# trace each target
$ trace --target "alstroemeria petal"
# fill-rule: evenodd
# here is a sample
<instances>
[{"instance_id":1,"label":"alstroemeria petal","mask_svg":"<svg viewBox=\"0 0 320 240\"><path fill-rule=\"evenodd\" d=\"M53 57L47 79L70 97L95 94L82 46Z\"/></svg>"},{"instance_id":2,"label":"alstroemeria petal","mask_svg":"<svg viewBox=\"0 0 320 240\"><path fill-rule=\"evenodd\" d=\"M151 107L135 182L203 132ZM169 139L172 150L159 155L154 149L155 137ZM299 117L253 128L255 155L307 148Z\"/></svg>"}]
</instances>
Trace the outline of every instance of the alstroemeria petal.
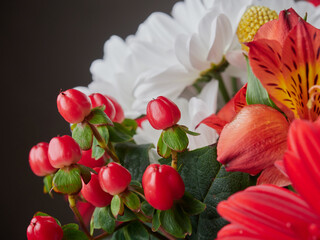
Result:
<instances>
[{"instance_id":1,"label":"alstroemeria petal","mask_svg":"<svg viewBox=\"0 0 320 240\"><path fill-rule=\"evenodd\" d=\"M286 148L286 140L288 128L288 123L282 114L276 110L265 105L258 104L245 106L236 116L233 121L225 126L222 131L218 142L217 151L218 156L217 160L226 166L226 171L240 171L255 174L268 167L273 165L276 160L281 159Z\"/></svg>"},{"instance_id":2,"label":"alstroemeria petal","mask_svg":"<svg viewBox=\"0 0 320 240\"><path fill-rule=\"evenodd\" d=\"M288 177L289 176L284 175L276 166L273 165L263 170L257 180L257 185L267 184L271 184L276 185L281 187L283 186L287 186L291 184L291 182Z\"/></svg>"},{"instance_id":3,"label":"alstroemeria petal","mask_svg":"<svg viewBox=\"0 0 320 240\"><path fill-rule=\"evenodd\" d=\"M291 124L288 136L288 150L284 157L284 165L287 173L291 180L294 187L312 208L320 215L320 207L319 203L320 195L320 147L319 149L320 141L320 129L310 122L300 120L296 120Z\"/></svg>"},{"instance_id":4,"label":"alstroemeria petal","mask_svg":"<svg viewBox=\"0 0 320 240\"><path fill-rule=\"evenodd\" d=\"M228 224L219 231L216 240L262 240L264 239L263 236L259 236L257 232L255 232L251 229L247 229L242 226L238 224Z\"/></svg>"},{"instance_id":5,"label":"alstroemeria petal","mask_svg":"<svg viewBox=\"0 0 320 240\"><path fill-rule=\"evenodd\" d=\"M217 208L218 213L233 224L237 224L241 226L245 229L249 229L253 232L257 232L261 238L260 239L292 240L297 239L318 239L313 237L320 237L311 229L319 227L320 219L309 207L302 198L286 189L270 185L259 185L261 186L250 187L243 191L233 195L226 201L220 202ZM236 232L232 232L233 236Z\"/></svg>"}]
</instances>

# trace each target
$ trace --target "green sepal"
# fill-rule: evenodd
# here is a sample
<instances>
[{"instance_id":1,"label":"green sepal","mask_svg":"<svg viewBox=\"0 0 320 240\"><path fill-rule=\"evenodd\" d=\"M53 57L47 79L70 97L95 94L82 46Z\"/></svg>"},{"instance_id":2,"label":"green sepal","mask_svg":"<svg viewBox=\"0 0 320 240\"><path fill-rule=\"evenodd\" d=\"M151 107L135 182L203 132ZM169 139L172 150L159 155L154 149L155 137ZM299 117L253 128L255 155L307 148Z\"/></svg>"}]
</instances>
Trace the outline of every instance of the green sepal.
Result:
<instances>
[{"instance_id":1,"label":"green sepal","mask_svg":"<svg viewBox=\"0 0 320 240\"><path fill-rule=\"evenodd\" d=\"M88 238L85 233L79 230L79 226L78 225L74 223L70 223L70 224L63 225L62 228L63 232L63 236L62 240L88 240Z\"/></svg>"},{"instance_id":2,"label":"green sepal","mask_svg":"<svg viewBox=\"0 0 320 240\"><path fill-rule=\"evenodd\" d=\"M166 231L167 232L177 238L185 238L187 234L188 235L192 235L192 227L191 222L189 217L178 204L176 204L170 209L165 211L161 211L160 215L160 219L161 225Z\"/></svg>"},{"instance_id":3,"label":"green sepal","mask_svg":"<svg viewBox=\"0 0 320 240\"><path fill-rule=\"evenodd\" d=\"M186 134L180 127L176 125L165 130L163 130L163 138L162 136L163 141L168 147L177 152L182 152L186 150L188 146L189 142L188 138Z\"/></svg>"},{"instance_id":4,"label":"green sepal","mask_svg":"<svg viewBox=\"0 0 320 240\"><path fill-rule=\"evenodd\" d=\"M122 202L131 210L135 212L138 212L140 210L141 206L140 200L138 196L134 193L130 191L126 191L122 193L121 192L120 197Z\"/></svg>"},{"instance_id":5,"label":"green sepal","mask_svg":"<svg viewBox=\"0 0 320 240\"><path fill-rule=\"evenodd\" d=\"M33 215L33 217L38 216L48 216L52 217L52 216L49 215L49 214L39 211L37 212ZM61 224L59 220L57 218L53 217L54 218L58 225L61 226Z\"/></svg>"},{"instance_id":6,"label":"green sepal","mask_svg":"<svg viewBox=\"0 0 320 240\"><path fill-rule=\"evenodd\" d=\"M109 132L107 126L97 126L96 128L102 138L98 140L95 136L93 139L92 148L92 156L94 159L98 159L102 157L104 155L105 151L103 147L107 145L109 140Z\"/></svg>"},{"instance_id":7,"label":"green sepal","mask_svg":"<svg viewBox=\"0 0 320 240\"><path fill-rule=\"evenodd\" d=\"M81 171L78 167L77 165L73 165L59 169L57 173L54 175L53 180L53 189L57 192L64 194L75 194L79 192L81 190L82 186L81 175Z\"/></svg>"},{"instance_id":8,"label":"green sepal","mask_svg":"<svg viewBox=\"0 0 320 240\"><path fill-rule=\"evenodd\" d=\"M141 204L141 211L147 216L152 216L153 213L155 209L146 201L143 201Z\"/></svg>"},{"instance_id":9,"label":"green sepal","mask_svg":"<svg viewBox=\"0 0 320 240\"><path fill-rule=\"evenodd\" d=\"M123 125L129 132L130 130L130 132L132 136L135 135L136 131L136 130L138 126L137 122L133 119L129 119L127 118L120 124Z\"/></svg>"},{"instance_id":10,"label":"green sepal","mask_svg":"<svg viewBox=\"0 0 320 240\"><path fill-rule=\"evenodd\" d=\"M122 201L119 195L114 195L111 202L111 211L114 217L117 218L118 215L123 215L124 211L124 206Z\"/></svg>"},{"instance_id":11,"label":"green sepal","mask_svg":"<svg viewBox=\"0 0 320 240\"><path fill-rule=\"evenodd\" d=\"M116 220L122 222L128 222L138 218L136 216L131 210L125 206L124 208L123 215L118 215L116 219Z\"/></svg>"},{"instance_id":12,"label":"green sepal","mask_svg":"<svg viewBox=\"0 0 320 240\"><path fill-rule=\"evenodd\" d=\"M178 126L186 133L193 136L199 136L200 134L201 133L194 132L189 130L187 126L181 125Z\"/></svg>"},{"instance_id":13,"label":"green sepal","mask_svg":"<svg viewBox=\"0 0 320 240\"><path fill-rule=\"evenodd\" d=\"M93 224L92 228L96 229L102 229L108 233L112 233L114 230L116 226L116 221L111 212L110 206L100 208L98 207L95 208L92 218L93 218ZM93 231L92 229L90 230Z\"/></svg>"},{"instance_id":14,"label":"green sepal","mask_svg":"<svg viewBox=\"0 0 320 240\"><path fill-rule=\"evenodd\" d=\"M52 191L51 191L53 186L52 183L53 179L53 175L51 174L47 175L43 178L44 187L43 185L43 191L46 195L48 193L52 198L53 194L52 196Z\"/></svg>"},{"instance_id":15,"label":"green sepal","mask_svg":"<svg viewBox=\"0 0 320 240\"><path fill-rule=\"evenodd\" d=\"M157 232L161 225L160 217L161 211L159 210L154 210L154 213L152 219L152 231Z\"/></svg>"},{"instance_id":16,"label":"green sepal","mask_svg":"<svg viewBox=\"0 0 320 240\"><path fill-rule=\"evenodd\" d=\"M132 132L121 124L115 122L113 127L109 126L108 128L110 133L110 141L113 142L118 143L123 142L127 142L132 141L133 137L133 136Z\"/></svg>"},{"instance_id":17,"label":"green sepal","mask_svg":"<svg viewBox=\"0 0 320 240\"><path fill-rule=\"evenodd\" d=\"M169 158L171 155L171 150L163 141L163 132L162 132L159 138L157 146L157 153L164 158Z\"/></svg>"},{"instance_id":18,"label":"green sepal","mask_svg":"<svg viewBox=\"0 0 320 240\"><path fill-rule=\"evenodd\" d=\"M82 150L88 150L91 148L93 140L93 134L92 130L89 125L85 122L81 123L79 123L73 128L72 133L72 137L79 145Z\"/></svg>"},{"instance_id":19,"label":"green sepal","mask_svg":"<svg viewBox=\"0 0 320 240\"><path fill-rule=\"evenodd\" d=\"M197 199L193 197L190 193L186 192L185 192L184 196L179 200L178 199L178 204L183 208L184 212L190 216L193 215L197 215L203 212L206 208L206 204L203 203Z\"/></svg>"},{"instance_id":20,"label":"green sepal","mask_svg":"<svg viewBox=\"0 0 320 240\"><path fill-rule=\"evenodd\" d=\"M247 64L248 80L246 94L246 101L248 105L255 104L262 104L274 108L279 111L281 111L280 110L270 98L268 93L261 83L260 81L254 74L249 63L248 57L246 57Z\"/></svg>"},{"instance_id":21,"label":"green sepal","mask_svg":"<svg viewBox=\"0 0 320 240\"><path fill-rule=\"evenodd\" d=\"M92 109L90 114L87 118L88 122L94 125L99 125L97 126L104 125L113 126L113 123L101 107L97 107Z\"/></svg>"},{"instance_id":22,"label":"green sepal","mask_svg":"<svg viewBox=\"0 0 320 240\"><path fill-rule=\"evenodd\" d=\"M86 185L91 179L91 172L96 174L98 173L94 170L86 166L79 164L77 164L77 165L80 170L80 172L82 179Z\"/></svg>"}]
</instances>

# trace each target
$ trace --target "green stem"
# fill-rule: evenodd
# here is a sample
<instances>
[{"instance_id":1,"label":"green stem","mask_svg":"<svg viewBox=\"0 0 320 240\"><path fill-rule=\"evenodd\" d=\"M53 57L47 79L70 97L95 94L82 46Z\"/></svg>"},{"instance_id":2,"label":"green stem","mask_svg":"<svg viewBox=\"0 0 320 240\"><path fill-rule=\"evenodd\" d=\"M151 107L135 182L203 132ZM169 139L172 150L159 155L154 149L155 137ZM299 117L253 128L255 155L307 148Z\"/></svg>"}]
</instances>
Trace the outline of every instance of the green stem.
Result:
<instances>
[{"instance_id":1,"label":"green stem","mask_svg":"<svg viewBox=\"0 0 320 240\"><path fill-rule=\"evenodd\" d=\"M176 171L177 169L177 163L178 159L177 156L177 152L173 150L171 152L172 156L172 158L171 167L173 167Z\"/></svg>"},{"instance_id":2,"label":"green stem","mask_svg":"<svg viewBox=\"0 0 320 240\"><path fill-rule=\"evenodd\" d=\"M93 238L90 234L84 222L83 221L82 217L76 206L76 202L75 197L74 195L68 195L68 197L69 205L74 214L78 220L80 224L80 225L84 232L90 240L94 239Z\"/></svg>"},{"instance_id":3,"label":"green stem","mask_svg":"<svg viewBox=\"0 0 320 240\"><path fill-rule=\"evenodd\" d=\"M236 77L232 77L231 79L232 85L233 95L234 95L238 92L237 79Z\"/></svg>"},{"instance_id":4,"label":"green stem","mask_svg":"<svg viewBox=\"0 0 320 240\"><path fill-rule=\"evenodd\" d=\"M219 83L219 89L222 95L225 102L225 103L229 102L230 98L227 90L221 75L220 73L218 74L214 74L213 78L217 79Z\"/></svg>"},{"instance_id":5,"label":"green stem","mask_svg":"<svg viewBox=\"0 0 320 240\"><path fill-rule=\"evenodd\" d=\"M120 161L114 151L110 150L109 146L110 147L111 145L113 150L113 146L109 143L107 144L104 140L95 126L88 121L85 122L88 124L92 131L94 136L97 140L101 148L103 148L106 152L111 158L114 162L120 163Z\"/></svg>"}]
</instances>

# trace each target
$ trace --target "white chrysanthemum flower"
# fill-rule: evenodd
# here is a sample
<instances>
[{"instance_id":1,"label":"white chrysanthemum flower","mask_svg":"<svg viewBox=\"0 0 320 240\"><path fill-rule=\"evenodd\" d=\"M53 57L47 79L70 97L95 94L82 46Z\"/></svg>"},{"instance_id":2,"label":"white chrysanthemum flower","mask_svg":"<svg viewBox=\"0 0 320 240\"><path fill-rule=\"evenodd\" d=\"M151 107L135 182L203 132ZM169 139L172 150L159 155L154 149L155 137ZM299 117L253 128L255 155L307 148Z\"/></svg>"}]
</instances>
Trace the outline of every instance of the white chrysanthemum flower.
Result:
<instances>
[{"instance_id":1,"label":"white chrysanthemum flower","mask_svg":"<svg viewBox=\"0 0 320 240\"><path fill-rule=\"evenodd\" d=\"M197 129L196 127L203 119L216 112L217 108L217 102L218 82L214 81L207 84L201 93L198 97L194 97L189 100L183 98L179 98L174 101L180 109L181 113L181 118L178 124L187 126L189 130L194 131L201 134L197 136L188 135L189 140L189 144L188 148L191 150L199 148L213 144L216 142L218 136L215 130L203 124L201 124ZM161 131L153 128L147 120L142 123L142 128L137 128L137 134L133 137L137 144L143 144L152 143L156 146L161 133Z\"/></svg>"}]
</instances>

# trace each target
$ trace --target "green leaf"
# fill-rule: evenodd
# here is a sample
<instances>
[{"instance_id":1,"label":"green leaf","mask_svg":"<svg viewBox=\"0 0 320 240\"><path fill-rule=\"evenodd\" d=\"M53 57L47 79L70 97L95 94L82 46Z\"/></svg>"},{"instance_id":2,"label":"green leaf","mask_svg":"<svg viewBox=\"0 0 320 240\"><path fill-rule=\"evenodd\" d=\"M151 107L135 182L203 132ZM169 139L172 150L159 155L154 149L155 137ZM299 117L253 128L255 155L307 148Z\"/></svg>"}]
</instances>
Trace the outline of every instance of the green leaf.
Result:
<instances>
[{"instance_id":1,"label":"green leaf","mask_svg":"<svg viewBox=\"0 0 320 240\"><path fill-rule=\"evenodd\" d=\"M110 206L105 207L101 208L97 215L99 224L101 228L105 231L109 233L112 233L114 230L116 226L116 222L114 217L112 215L110 208Z\"/></svg>"},{"instance_id":2,"label":"green leaf","mask_svg":"<svg viewBox=\"0 0 320 240\"><path fill-rule=\"evenodd\" d=\"M149 159L149 151L152 147L153 145L151 144L137 145L133 143L127 142L129 143L119 143L115 145L115 147L116 153L120 160L121 165L128 169L131 174L132 178L132 180L142 181L142 176L145 170L149 165L150 164Z\"/></svg>"},{"instance_id":3,"label":"green leaf","mask_svg":"<svg viewBox=\"0 0 320 240\"><path fill-rule=\"evenodd\" d=\"M179 154L178 159L180 166L181 164L180 174L184 181L186 190L189 193L194 197L206 205L206 210L199 215L191 217L193 233L189 238L192 239L203 239L201 240L213 239L216 237L217 233L227 222L217 213L216 208L219 202L226 199L231 195L236 192L244 189L250 185L249 175L245 173L235 172L226 172L219 162L216 161L216 146L214 145ZM169 161L166 158L165 161Z\"/></svg>"},{"instance_id":4,"label":"green leaf","mask_svg":"<svg viewBox=\"0 0 320 240\"><path fill-rule=\"evenodd\" d=\"M136 215L129 209L126 207L124 207L124 210L123 215L118 215L116 220L122 222L126 222L131 221L135 219L136 219Z\"/></svg>"},{"instance_id":5,"label":"green leaf","mask_svg":"<svg viewBox=\"0 0 320 240\"><path fill-rule=\"evenodd\" d=\"M123 211L124 211L124 207L121 199L119 196L120 195L114 195L111 202L111 211L114 217L115 217L116 219L119 214L122 215Z\"/></svg>"},{"instance_id":6,"label":"green leaf","mask_svg":"<svg viewBox=\"0 0 320 240\"><path fill-rule=\"evenodd\" d=\"M280 110L279 109L270 98L268 93L264 87L262 85L260 81L254 74L250 66L248 58L246 56L247 65L248 77L248 81L246 95L246 100L248 105L255 104L261 104L269 106L278 110Z\"/></svg>"},{"instance_id":7,"label":"green leaf","mask_svg":"<svg viewBox=\"0 0 320 240\"><path fill-rule=\"evenodd\" d=\"M191 235L192 231L192 227L189 216L188 216L178 204L176 204L170 209L165 211L161 211L160 218L161 224L164 229L170 234L178 238L185 238L186 235Z\"/></svg>"},{"instance_id":8,"label":"green leaf","mask_svg":"<svg viewBox=\"0 0 320 240\"><path fill-rule=\"evenodd\" d=\"M72 224L67 224L63 226L62 225L63 235L63 240L88 240L88 237L83 232L79 230L79 226L77 224L71 223Z\"/></svg>"},{"instance_id":9,"label":"green leaf","mask_svg":"<svg viewBox=\"0 0 320 240\"><path fill-rule=\"evenodd\" d=\"M132 141L133 137L132 132L128 129L122 125L118 123L115 122L113 127L109 126L108 128L110 133L110 141L113 142L117 143L121 142L125 142Z\"/></svg>"},{"instance_id":10,"label":"green leaf","mask_svg":"<svg viewBox=\"0 0 320 240\"><path fill-rule=\"evenodd\" d=\"M126 191L122 193L121 193L120 197L121 197L122 202L131 210L135 212L138 212L140 210L141 206L140 200L138 196L134 193L130 191Z\"/></svg>"},{"instance_id":11,"label":"green leaf","mask_svg":"<svg viewBox=\"0 0 320 240\"><path fill-rule=\"evenodd\" d=\"M103 145L107 145L107 144L109 140L109 132L107 127L105 126L98 126L96 128L102 138L102 141L104 142L99 142L96 137L93 138L92 149L92 157L96 159L98 159L102 157L104 155L105 151L103 148Z\"/></svg>"},{"instance_id":12,"label":"green leaf","mask_svg":"<svg viewBox=\"0 0 320 240\"><path fill-rule=\"evenodd\" d=\"M93 108L89 117L89 122L94 125L108 125L112 126L113 124L113 123L107 115L101 108L97 107L98 108Z\"/></svg>"},{"instance_id":13,"label":"green leaf","mask_svg":"<svg viewBox=\"0 0 320 240\"><path fill-rule=\"evenodd\" d=\"M127 118L120 124L122 125L127 129L129 130L132 136L136 133L136 130L138 126L137 122L133 119L129 119Z\"/></svg>"},{"instance_id":14,"label":"green leaf","mask_svg":"<svg viewBox=\"0 0 320 240\"><path fill-rule=\"evenodd\" d=\"M174 126L163 131L163 142L172 150L179 152L182 152L187 149L189 142L188 138L186 134L181 128L177 126Z\"/></svg>"},{"instance_id":15,"label":"green leaf","mask_svg":"<svg viewBox=\"0 0 320 240\"><path fill-rule=\"evenodd\" d=\"M152 220L152 231L158 231L159 227L160 229L161 224L160 217L161 211L159 210L155 210L154 213Z\"/></svg>"},{"instance_id":16,"label":"green leaf","mask_svg":"<svg viewBox=\"0 0 320 240\"><path fill-rule=\"evenodd\" d=\"M50 175L46 175L43 179L44 186L43 190L45 194L49 193L49 194L52 198L52 193L51 191L53 186L52 185L53 175L49 174Z\"/></svg>"},{"instance_id":17,"label":"green leaf","mask_svg":"<svg viewBox=\"0 0 320 240\"><path fill-rule=\"evenodd\" d=\"M179 125L180 128L186 133L193 136L199 136L200 134L201 133L194 132L189 130L188 127L187 127L183 125Z\"/></svg>"},{"instance_id":18,"label":"green leaf","mask_svg":"<svg viewBox=\"0 0 320 240\"><path fill-rule=\"evenodd\" d=\"M150 216L152 215L155 209L146 201L143 201L141 204L141 210L145 215Z\"/></svg>"},{"instance_id":19,"label":"green leaf","mask_svg":"<svg viewBox=\"0 0 320 240\"><path fill-rule=\"evenodd\" d=\"M190 193L186 192L185 192L184 196L179 200L179 204L188 215L197 215L201 213L206 209L206 205L197 199L193 197Z\"/></svg>"},{"instance_id":20,"label":"green leaf","mask_svg":"<svg viewBox=\"0 0 320 240\"><path fill-rule=\"evenodd\" d=\"M79 145L82 150L88 150L91 148L93 140L93 133L90 127L87 123L77 123L72 132L72 137Z\"/></svg>"},{"instance_id":21,"label":"green leaf","mask_svg":"<svg viewBox=\"0 0 320 240\"><path fill-rule=\"evenodd\" d=\"M124 236L126 240L149 240L149 234L147 230L143 227L142 223L135 221L131 223L123 228L123 230Z\"/></svg>"},{"instance_id":22,"label":"green leaf","mask_svg":"<svg viewBox=\"0 0 320 240\"><path fill-rule=\"evenodd\" d=\"M69 166L59 169L58 172L54 175L53 182L53 186L55 191L58 192L65 194L74 194L78 193L81 189L82 188L81 173L80 169L76 166Z\"/></svg>"},{"instance_id":23,"label":"green leaf","mask_svg":"<svg viewBox=\"0 0 320 240\"><path fill-rule=\"evenodd\" d=\"M163 132L162 132L159 138L157 146L157 152L161 157L165 158L169 158L171 155L171 150L163 141Z\"/></svg>"}]
</instances>

